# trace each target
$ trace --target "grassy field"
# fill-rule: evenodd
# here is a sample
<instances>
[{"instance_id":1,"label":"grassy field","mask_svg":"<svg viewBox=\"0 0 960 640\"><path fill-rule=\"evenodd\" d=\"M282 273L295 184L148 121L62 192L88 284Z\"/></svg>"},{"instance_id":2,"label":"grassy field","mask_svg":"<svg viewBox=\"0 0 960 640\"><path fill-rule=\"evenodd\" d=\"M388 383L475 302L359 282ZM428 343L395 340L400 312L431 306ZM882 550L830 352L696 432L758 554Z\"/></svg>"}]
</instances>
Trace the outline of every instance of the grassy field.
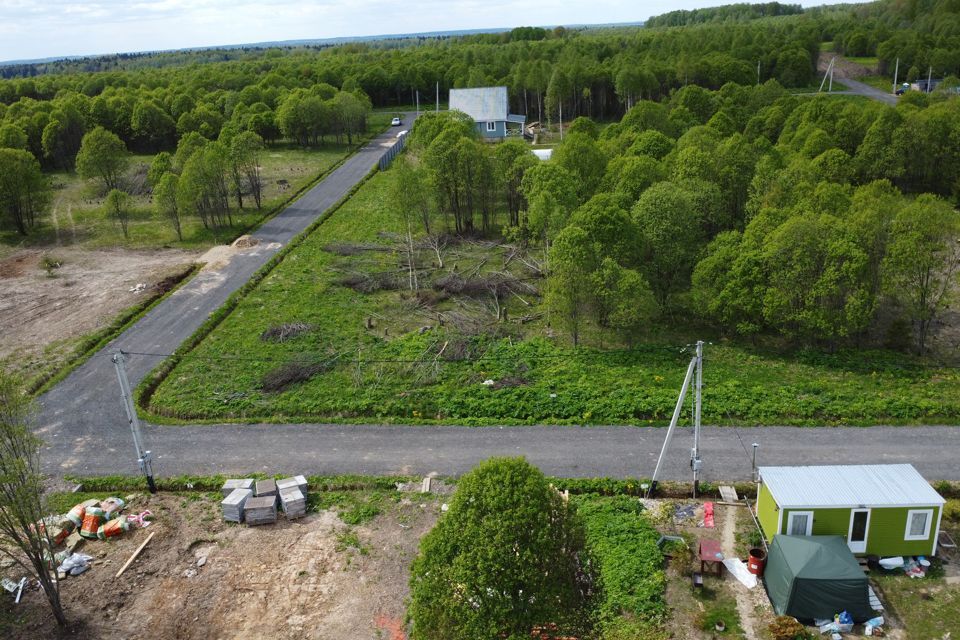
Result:
<instances>
[{"instance_id":1,"label":"grassy field","mask_svg":"<svg viewBox=\"0 0 960 640\"><path fill-rule=\"evenodd\" d=\"M129 231L129 239L125 239L119 226L103 213L103 192L94 181L81 179L75 172L60 171L49 175L52 188L50 210L40 221L40 226L24 238L8 228L0 229L0 258L19 248L29 248L74 245L92 249L119 247L133 249L172 247L187 249L205 248L214 244L227 243L253 228L293 194L313 181L350 153L355 146L330 143L315 149L306 149L286 144L272 145L262 153L263 199L261 211L256 209L251 198L245 198L243 211L237 208L235 197L232 201L233 227L215 231L204 228L198 217L187 214L182 220L183 240L179 241L173 228L166 221L155 216L149 192L133 196L133 208ZM128 176L143 176L153 159L152 155L134 155ZM389 124L390 113L375 113L370 116L370 136L378 134Z\"/></svg>"},{"instance_id":2,"label":"grassy field","mask_svg":"<svg viewBox=\"0 0 960 640\"><path fill-rule=\"evenodd\" d=\"M667 424L690 354L683 346L698 337L694 334L649 335L644 344L628 350L593 330L589 346L575 350L551 326L538 294L542 284L510 246L477 240L448 245L441 270L430 250L418 254L420 291L411 293L395 235L402 225L387 203L392 172L378 174L275 268L192 352L188 352L149 399L148 411L169 420L258 420L491 424ZM706 346L704 420L711 423L816 425L853 424L957 423L960 419L960 370L930 367L907 356L889 352L775 352L720 341ZM498 301L480 285L453 294L445 287L456 272L462 283L483 283L494 274L515 279L528 288ZM263 334L284 325L294 333L279 341ZM530 263L540 255L536 250L524 258Z\"/></svg>"}]
</instances>

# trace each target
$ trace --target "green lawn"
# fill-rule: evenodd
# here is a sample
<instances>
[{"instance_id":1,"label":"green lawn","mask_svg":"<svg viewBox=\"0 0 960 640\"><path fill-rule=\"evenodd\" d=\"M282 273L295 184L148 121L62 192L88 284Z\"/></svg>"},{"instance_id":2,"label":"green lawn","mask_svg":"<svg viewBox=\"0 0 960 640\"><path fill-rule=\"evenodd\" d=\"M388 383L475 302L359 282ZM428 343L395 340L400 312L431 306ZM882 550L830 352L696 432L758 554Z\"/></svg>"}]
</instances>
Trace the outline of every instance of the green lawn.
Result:
<instances>
[{"instance_id":1,"label":"green lawn","mask_svg":"<svg viewBox=\"0 0 960 640\"><path fill-rule=\"evenodd\" d=\"M550 328L536 290L542 286L507 249L475 241L447 247L441 271L428 251L421 254L421 293L406 292L407 277L390 235L403 227L388 205L392 172L378 174L286 258L191 352L178 364L149 399L149 412L174 420L311 420L475 424L571 423L576 424L667 424L690 355L679 348L697 337L693 334L650 335L644 345L612 351L610 339L589 330L591 347L574 349ZM825 424L956 423L960 420L960 370L929 368L907 356L887 352L779 353L726 342L706 346L704 420L710 423L817 425ZM531 282L531 292L502 299L507 321L497 322L492 296L442 295L431 285L456 269L461 274L508 271ZM292 373L307 379L274 393L260 389L266 373ZM260 339L263 331L288 323L303 323L308 330L281 342ZM364 294L358 281L376 290Z\"/></svg>"}]
</instances>

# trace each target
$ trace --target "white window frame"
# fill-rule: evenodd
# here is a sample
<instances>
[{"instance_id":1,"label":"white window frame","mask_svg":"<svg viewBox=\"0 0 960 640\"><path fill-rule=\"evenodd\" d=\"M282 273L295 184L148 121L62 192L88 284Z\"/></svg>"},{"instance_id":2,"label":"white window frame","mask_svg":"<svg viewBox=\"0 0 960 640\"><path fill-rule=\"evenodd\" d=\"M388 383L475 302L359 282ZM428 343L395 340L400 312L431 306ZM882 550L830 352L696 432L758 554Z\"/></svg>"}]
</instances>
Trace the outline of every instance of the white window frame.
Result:
<instances>
[{"instance_id":1,"label":"white window frame","mask_svg":"<svg viewBox=\"0 0 960 640\"><path fill-rule=\"evenodd\" d=\"M803 535L808 536L812 535L814 511L792 511L788 513L787 524L787 535L795 535L793 532L793 520L795 515L798 516L807 515L807 530Z\"/></svg>"},{"instance_id":2,"label":"white window frame","mask_svg":"<svg viewBox=\"0 0 960 640\"><path fill-rule=\"evenodd\" d=\"M490 121L486 122L486 131L489 132L496 132L497 130L497 123L494 121Z\"/></svg>"},{"instance_id":3,"label":"white window frame","mask_svg":"<svg viewBox=\"0 0 960 640\"><path fill-rule=\"evenodd\" d=\"M930 538L930 533L934 511L933 509L910 509L907 513L904 541L926 541ZM923 513L927 515L923 535L911 535L910 532L913 516L919 513Z\"/></svg>"}]
</instances>

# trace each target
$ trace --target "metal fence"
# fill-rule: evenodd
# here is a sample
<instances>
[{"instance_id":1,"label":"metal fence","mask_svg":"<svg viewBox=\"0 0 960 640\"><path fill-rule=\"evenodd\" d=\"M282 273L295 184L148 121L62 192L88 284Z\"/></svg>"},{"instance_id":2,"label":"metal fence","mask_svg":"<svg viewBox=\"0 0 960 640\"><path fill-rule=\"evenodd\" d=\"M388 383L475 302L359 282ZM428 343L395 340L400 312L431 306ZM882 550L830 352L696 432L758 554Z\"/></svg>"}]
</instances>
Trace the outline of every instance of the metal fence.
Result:
<instances>
[{"instance_id":1,"label":"metal fence","mask_svg":"<svg viewBox=\"0 0 960 640\"><path fill-rule=\"evenodd\" d=\"M403 135L396 140L396 141L379 160L379 168L381 172L387 169L393 160L404 148L407 135Z\"/></svg>"}]
</instances>

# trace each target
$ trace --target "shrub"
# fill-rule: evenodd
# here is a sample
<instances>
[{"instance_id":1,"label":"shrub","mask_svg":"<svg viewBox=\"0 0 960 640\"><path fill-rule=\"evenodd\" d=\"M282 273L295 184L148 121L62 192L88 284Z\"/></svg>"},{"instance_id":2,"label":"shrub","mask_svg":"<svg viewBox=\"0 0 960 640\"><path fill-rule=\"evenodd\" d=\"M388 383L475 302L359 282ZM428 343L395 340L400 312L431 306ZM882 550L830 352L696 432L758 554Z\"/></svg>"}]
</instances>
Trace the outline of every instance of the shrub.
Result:
<instances>
[{"instance_id":1,"label":"shrub","mask_svg":"<svg viewBox=\"0 0 960 640\"><path fill-rule=\"evenodd\" d=\"M769 630L774 640L805 640L808 636L805 627L794 618L790 616L778 616L768 627Z\"/></svg>"},{"instance_id":2,"label":"shrub","mask_svg":"<svg viewBox=\"0 0 960 640\"><path fill-rule=\"evenodd\" d=\"M541 472L521 458L492 458L461 478L447 513L421 542L419 554L412 565L410 615L413 621L413 640L473 640L485 638L529 637L535 626L555 626L566 634L576 629L585 601L585 587L579 574L578 553L583 544L583 535L572 510L550 486Z\"/></svg>"}]
</instances>

